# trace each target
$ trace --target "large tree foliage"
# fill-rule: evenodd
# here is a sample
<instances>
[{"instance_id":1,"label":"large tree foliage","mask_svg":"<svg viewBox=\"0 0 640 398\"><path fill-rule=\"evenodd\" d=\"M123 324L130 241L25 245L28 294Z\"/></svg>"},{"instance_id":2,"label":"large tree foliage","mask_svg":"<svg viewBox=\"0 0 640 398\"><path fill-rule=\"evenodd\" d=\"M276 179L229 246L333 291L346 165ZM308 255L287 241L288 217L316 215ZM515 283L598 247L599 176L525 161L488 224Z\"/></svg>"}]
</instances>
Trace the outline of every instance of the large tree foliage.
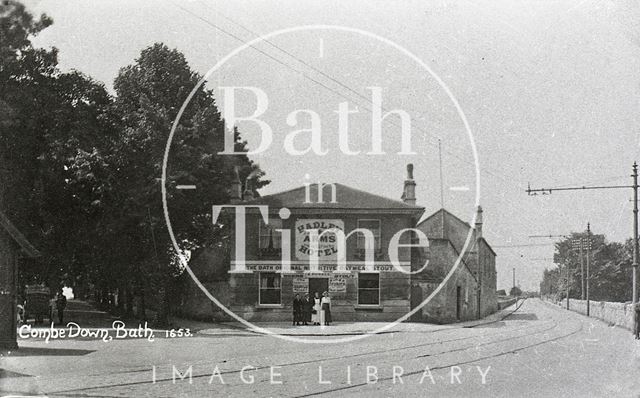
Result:
<instances>
[{"instance_id":1,"label":"large tree foliage","mask_svg":"<svg viewBox=\"0 0 640 398\"><path fill-rule=\"evenodd\" d=\"M632 240L628 240L624 245L617 242L607 242L603 235L591 235L591 240L589 290L589 296L591 300L623 302L631 300L632 291ZM566 297L567 284L569 284L570 298L580 298L582 294L582 269L584 269L584 276L586 285L586 266L588 251L583 250L583 268L580 262L580 251L572 245L572 240L588 238L586 233L575 233L570 237L556 243L556 250L555 261L559 268L544 271L540 294L545 295L554 295L558 297Z\"/></svg>"},{"instance_id":2,"label":"large tree foliage","mask_svg":"<svg viewBox=\"0 0 640 398\"><path fill-rule=\"evenodd\" d=\"M171 126L188 94L201 78L190 69L183 55L161 44L156 44L144 50L134 64L122 69L115 81L117 111L122 118L123 124L120 152L122 163L118 165L119 177L128 202L126 208L142 219L148 220L150 211L154 226L164 230L164 218L162 214L159 178L161 174L163 157ZM187 240L198 246L204 243L211 229L211 205L228 202L228 191L233 175L233 169L237 165L243 178L251 174L257 181L264 174L245 155L231 156L216 155L223 147L224 123L217 108L212 91L201 89L196 92L182 116L174 137L169 159L167 185L172 224L179 240ZM198 186L195 191L175 191L176 184L192 184ZM236 133L236 146L238 150L243 150L245 145ZM168 235L163 232L163 240L167 241ZM256 187L266 184L258 181Z\"/></svg>"},{"instance_id":3,"label":"large tree foliage","mask_svg":"<svg viewBox=\"0 0 640 398\"><path fill-rule=\"evenodd\" d=\"M45 15L36 20L16 1L3 1L0 5L0 158L1 165L0 206L26 233L43 254L41 266L29 269L25 279L36 278L51 284L94 285L96 291L106 292L118 290L129 305L137 297L160 310L161 318L166 314L167 294L176 275L180 273L165 224L162 207L160 178L165 147L172 124L181 105L200 78L190 67L182 54L159 43L144 49L134 63L121 69L114 83L115 96L110 95L103 85L78 72L62 73L57 66L57 49L35 49L29 39L53 22ZM181 119L172 145L167 178L168 199L173 229L180 244L192 251L207 245L224 244L226 228L211 223L211 205L228 202L230 185L237 167L242 179L252 178L255 189L264 185L263 172L246 155L220 156L225 128L211 91L203 88L197 91ZM235 131L236 151L246 150L239 133ZM196 191L175 190L176 184L194 184Z\"/></svg>"},{"instance_id":4,"label":"large tree foliage","mask_svg":"<svg viewBox=\"0 0 640 398\"><path fill-rule=\"evenodd\" d=\"M87 236L95 231L96 219L102 216L100 209L104 180L98 169L107 170L103 155L109 150L110 138L114 136L112 106L112 100L103 86L78 72L62 73L57 69L57 49L39 49L32 46L30 38L52 23L51 19L43 15L36 21L18 2L4 1L0 7L0 105L3 110L0 125L0 154L3 167L1 205L3 210L20 227L44 254L40 267L30 269L33 278L57 284L57 280L65 279L72 284L71 275L79 275L89 259L91 241Z\"/></svg>"},{"instance_id":5,"label":"large tree foliage","mask_svg":"<svg viewBox=\"0 0 640 398\"><path fill-rule=\"evenodd\" d=\"M2 170L0 189L0 199L3 211L18 224L35 226L35 222L25 215L30 213L37 175L37 160L39 145L44 135L40 127L43 121L39 116L39 112L43 105L42 88L50 86L53 79L57 63L56 50L34 49L29 39L51 24L51 20L43 15L37 21L27 12L22 4L11 1L3 1L0 6L0 151Z\"/></svg>"},{"instance_id":6,"label":"large tree foliage","mask_svg":"<svg viewBox=\"0 0 640 398\"><path fill-rule=\"evenodd\" d=\"M174 255L165 222L161 199L161 185L162 161L170 130L180 108L201 77L191 70L182 54L161 44L156 44L140 52L140 56L133 65L122 68L115 81L116 109L122 120L121 136L118 140L116 172L117 191L122 200L113 211L118 214L114 228L120 236L128 236L130 257L144 257L139 266L149 284L143 288L167 294L167 280L178 272ZM229 198L228 191L237 166L242 177L253 176L259 187L266 183L258 180L264 173L244 155L230 156L216 155L222 150L225 128L211 91L201 88L196 92L181 118L171 147L166 184L168 191L167 197L172 225L177 241L185 247L194 250L207 244L220 241L222 237L211 223L211 205L225 203ZM196 185L196 190L182 191L174 189L177 184ZM236 148L241 151L245 146L236 132Z\"/></svg>"}]
</instances>

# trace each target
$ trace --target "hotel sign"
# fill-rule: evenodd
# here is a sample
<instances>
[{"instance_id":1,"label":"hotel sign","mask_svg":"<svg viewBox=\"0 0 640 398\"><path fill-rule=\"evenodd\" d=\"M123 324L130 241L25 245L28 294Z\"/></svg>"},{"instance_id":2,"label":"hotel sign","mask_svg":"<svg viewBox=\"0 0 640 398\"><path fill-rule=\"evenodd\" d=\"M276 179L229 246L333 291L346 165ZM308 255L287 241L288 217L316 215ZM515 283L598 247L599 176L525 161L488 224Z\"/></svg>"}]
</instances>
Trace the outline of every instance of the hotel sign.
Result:
<instances>
[{"instance_id":1,"label":"hotel sign","mask_svg":"<svg viewBox=\"0 0 640 398\"><path fill-rule=\"evenodd\" d=\"M295 225L295 248L296 258L300 260L308 260L314 249L311 241L312 237L309 233L311 231L317 231L318 235L322 234L325 230L338 229L344 232L344 221L336 219L298 219ZM333 260L337 259L337 254L338 250L337 243L337 236L333 233L327 232L319 237L317 254L320 261L327 260Z\"/></svg>"}]
</instances>

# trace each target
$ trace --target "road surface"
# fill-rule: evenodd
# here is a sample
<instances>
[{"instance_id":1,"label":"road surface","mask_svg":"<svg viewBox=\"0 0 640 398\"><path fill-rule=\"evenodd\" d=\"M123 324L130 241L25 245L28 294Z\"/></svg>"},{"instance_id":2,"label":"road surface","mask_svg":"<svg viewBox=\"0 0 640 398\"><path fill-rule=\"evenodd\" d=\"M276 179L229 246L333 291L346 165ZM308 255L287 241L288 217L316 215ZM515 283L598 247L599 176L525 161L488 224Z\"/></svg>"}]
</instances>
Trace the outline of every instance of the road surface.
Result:
<instances>
[{"instance_id":1,"label":"road surface","mask_svg":"<svg viewBox=\"0 0 640 398\"><path fill-rule=\"evenodd\" d=\"M144 337L105 342L95 338L53 339L47 344L41 339L22 339L20 351L1 358L0 366L3 370L0 388L4 396L8 393L72 397L98 396L102 397L145 396L155 397L252 396L402 397L406 396L567 397L640 397L640 343L633 340L630 332L534 299L523 301L518 309L504 319L500 316L473 327L469 324L443 326L402 324L397 332L371 336L357 341L337 344L301 344L239 330L228 330L220 334L196 334L192 337L162 338L157 332L153 343Z\"/></svg>"}]
</instances>

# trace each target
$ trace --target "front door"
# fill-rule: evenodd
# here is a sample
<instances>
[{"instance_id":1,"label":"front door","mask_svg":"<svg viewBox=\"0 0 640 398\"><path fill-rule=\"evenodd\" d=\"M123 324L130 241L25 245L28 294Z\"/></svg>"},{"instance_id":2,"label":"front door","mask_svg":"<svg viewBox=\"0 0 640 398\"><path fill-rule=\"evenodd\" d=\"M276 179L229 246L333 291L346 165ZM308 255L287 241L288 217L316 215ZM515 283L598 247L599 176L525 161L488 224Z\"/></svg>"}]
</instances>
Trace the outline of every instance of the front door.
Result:
<instances>
[{"instance_id":1,"label":"front door","mask_svg":"<svg viewBox=\"0 0 640 398\"><path fill-rule=\"evenodd\" d=\"M462 310L462 288L461 286L457 286L456 291L456 316L457 320L461 320Z\"/></svg>"},{"instance_id":2,"label":"front door","mask_svg":"<svg viewBox=\"0 0 640 398\"><path fill-rule=\"evenodd\" d=\"M411 310L412 310L422 304L423 298L423 294L422 287L418 285L413 285L411 288L411 296L410 300L411 306ZM417 322L422 322L422 308L413 314L410 321Z\"/></svg>"},{"instance_id":3,"label":"front door","mask_svg":"<svg viewBox=\"0 0 640 398\"><path fill-rule=\"evenodd\" d=\"M315 298L316 291L321 299L323 292L328 291L328 278L309 278L309 294L311 298Z\"/></svg>"}]
</instances>

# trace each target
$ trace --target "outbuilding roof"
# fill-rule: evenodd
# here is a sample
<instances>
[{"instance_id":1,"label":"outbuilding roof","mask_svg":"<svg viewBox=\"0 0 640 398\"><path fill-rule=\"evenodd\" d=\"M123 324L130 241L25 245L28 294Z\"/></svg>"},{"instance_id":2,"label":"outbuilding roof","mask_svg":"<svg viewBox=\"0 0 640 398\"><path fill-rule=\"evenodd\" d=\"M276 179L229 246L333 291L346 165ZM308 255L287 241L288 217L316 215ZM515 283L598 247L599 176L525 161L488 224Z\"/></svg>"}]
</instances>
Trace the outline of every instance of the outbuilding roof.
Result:
<instances>
[{"instance_id":1,"label":"outbuilding roof","mask_svg":"<svg viewBox=\"0 0 640 398\"><path fill-rule=\"evenodd\" d=\"M437 237L449 240L456 250L462 250L468 231L473 229L470 224L443 208L439 209L439 210L427 217L418 224L417 228L424 230L428 224L430 224L436 227L431 230L432 233L437 231ZM462 229L465 233L461 235L457 234L450 234L446 231L450 228ZM495 252L491 246L484 237L479 238L484 242L493 255L496 256Z\"/></svg>"}]
</instances>

